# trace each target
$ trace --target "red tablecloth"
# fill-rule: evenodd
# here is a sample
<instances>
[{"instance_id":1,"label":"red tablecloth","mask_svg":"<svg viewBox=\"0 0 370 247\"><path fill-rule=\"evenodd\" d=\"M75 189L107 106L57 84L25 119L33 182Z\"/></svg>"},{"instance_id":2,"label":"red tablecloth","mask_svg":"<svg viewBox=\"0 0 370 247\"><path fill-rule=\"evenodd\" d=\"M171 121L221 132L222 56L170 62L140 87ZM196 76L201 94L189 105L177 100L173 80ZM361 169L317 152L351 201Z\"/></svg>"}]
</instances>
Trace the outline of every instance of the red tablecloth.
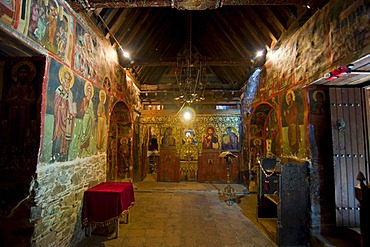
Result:
<instances>
[{"instance_id":1,"label":"red tablecloth","mask_svg":"<svg viewBox=\"0 0 370 247\"><path fill-rule=\"evenodd\" d=\"M97 225L106 225L118 220L118 217L122 216L135 204L134 192L132 183L128 182L106 182L100 184L85 191L84 196L83 208L82 217L84 226L87 226L88 224Z\"/></svg>"}]
</instances>

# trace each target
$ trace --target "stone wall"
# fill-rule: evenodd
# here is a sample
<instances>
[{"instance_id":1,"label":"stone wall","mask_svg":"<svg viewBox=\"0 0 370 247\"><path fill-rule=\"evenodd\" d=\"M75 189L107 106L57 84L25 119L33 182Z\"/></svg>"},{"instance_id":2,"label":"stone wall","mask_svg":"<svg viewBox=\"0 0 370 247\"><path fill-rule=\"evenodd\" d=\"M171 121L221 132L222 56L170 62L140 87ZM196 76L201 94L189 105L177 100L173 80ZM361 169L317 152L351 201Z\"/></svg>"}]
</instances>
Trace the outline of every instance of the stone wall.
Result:
<instances>
[{"instance_id":1,"label":"stone wall","mask_svg":"<svg viewBox=\"0 0 370 247\"><path fill-rule=\"evenodd\" d=\"M72 246L84 237L84 231L82 228L82 221L81 217L84 191L93 186L105 181L106 167L105 163L106 155L104 154L61 164L59 163L52 165L40 167L37 172L37 185L35 185L36 194L35 199L37 205L31 208L31 219L35 224L35 229L33 242L35 246Z\"/></svg>"}]
</instances>

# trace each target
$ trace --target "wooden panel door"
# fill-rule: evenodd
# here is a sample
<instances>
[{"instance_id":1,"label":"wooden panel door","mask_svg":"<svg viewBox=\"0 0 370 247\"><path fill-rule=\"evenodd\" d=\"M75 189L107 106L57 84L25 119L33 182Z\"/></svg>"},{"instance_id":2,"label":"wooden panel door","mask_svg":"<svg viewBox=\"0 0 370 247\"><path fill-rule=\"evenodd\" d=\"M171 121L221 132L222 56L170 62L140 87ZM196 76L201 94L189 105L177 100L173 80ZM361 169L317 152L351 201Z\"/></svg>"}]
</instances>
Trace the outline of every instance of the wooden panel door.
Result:
<instances>
[{"instance_id":1,"label":"wooden panel door","mask_svg":"<svg viewBox=\"0 0 370 247\"><path fill-rule=\"evenodd\" d=\"M335 189L336 217L336 223L338 227L360 227L358 202L355 197L354 192L354 186L357 184L356 177L359 171L365 171L365 140L362 97L361 88L330 88L331 121L333 148L333 153Z\"/></svg>"},{"instance_id":2,"label":"wooden panel door","mask_svg":"<svg viewBox=\"0 0 370 247\"><path fill-rule=\"evenodd\" d=\"M198 173L198 182L220 182L226 180L226 177L223 177L223 173L224 171L219 155L220 154L219 150L202 150L202 155L197 158L199 158Z\"/></svg>"},{"instance_id":3,"label":"wooden panel door","mask_svg":"<svg viewBox=\"0 0 370 247\"><path fill-rule=\"evenodd\" d=\"M159 166L157 172L157 181L160 182L179 182L179 178L180 160L176 152L176 148L163 148L162 146L160 153L160 157Z\"/></svg>"}]
</instances>

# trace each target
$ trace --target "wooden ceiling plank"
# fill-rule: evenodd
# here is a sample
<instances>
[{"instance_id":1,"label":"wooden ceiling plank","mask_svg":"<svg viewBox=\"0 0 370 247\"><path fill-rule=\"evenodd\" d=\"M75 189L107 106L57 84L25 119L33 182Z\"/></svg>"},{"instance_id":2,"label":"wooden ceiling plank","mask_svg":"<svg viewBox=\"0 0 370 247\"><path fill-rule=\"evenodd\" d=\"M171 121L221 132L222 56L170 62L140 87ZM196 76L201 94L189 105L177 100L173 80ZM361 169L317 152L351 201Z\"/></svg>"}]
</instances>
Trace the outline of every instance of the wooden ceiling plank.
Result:
<instances>
[{"instance_id":1,"label":"wooden ceiling plank","mask_svg":"<svg viewBox=\"0 0 370 247\"><path fill-rule=\"evenodd\" d=\"M115 35L121 45L124 47L127 45L127 41L126 41L131 34L131 30L133 26L134 27L138 17L138 11L142 11L139 9L131 9L129 14L127 14L127 18L124 19L124 22L119 25L117 30L114 35Z\"/></svg>"},{"instance_id":2,"label":"wooden ceiling plank","mask_svg":"<svg viewBox=\"0 0 370 247\"><path fill-rule=\"evenodd\" d=\"M277 18L284 20L285 24L284 26L287 31L293 21L297 18L297 7L295 6L275 6L273 7L275 8L271 9L275 14L276 16L280 16ZM282 20L281 22L283 22Z\"/></svg>"},{"instance_id":3,"label":"wooden ceiling plank","mask_svg":"<svg viewBox=\"0 0 370 247\"><path fill-rule=\"evenodd\" d=\"M120 15L120 13L124 10L120 9L111 9L111 11L108 16L104 18L104 17L102 18L106 21L105 22L110 28L111 30L112 23L116 22L116 21Z\"/></svg>"},{"instance_id":4,"label":"wooden ceiling plank","mask_svg":"<svg viewBox=\"0 0 370 247\"><path fill-rule=\"evenodd\" d=\"M205 56L214 57L231 57L230 53L227 49L227 47L223 39L216 35L219 31L219 29L217 29L215 25L210 25L207 31L209 31L204 35L208 35L206 40L212 40L212 41L214 45L211 45L207 42L203 43L199 43L197 47L199 51L204 51L200 53L203 57L205 53L207 55ZM203 35L201 39L205 39Z\"/></svg>"},{"instance_id":5,"label":"wooden ceiling plank","mask_svg":"<svg viewBox=\"0 0 370 247\"><path fill-rule=\"evenodd\" d=\"M266 20L268 20L267 24L268 23L269 23L274 27L272 28L278 32L279 32L277 36L280 36L281 34L286 32L286 28L283 22L285 21L280 19L279 19L271 9L271 7L269 6L261 6L258 8L261 8L263 13L266 15Z\"/></svg>"},{"instance_id":6,"label":"wooden ceiling plank","mask_svg":"<svg viewBox=\"0 0 370 247\"><path fill-rule=\"evenodd\" d=\"M263 35L270 37L273 42L275 43L280 38L272 33L270 31L268 27L267 25L266 27L266 21L261 19L261 18L254 10L253 12L253 7L251 10L244 14L244 18L245 18L251 21L249 22L255 23L255 26L258 28L255 30L260 30Z\"/></svg>"},{"instance_id":7,"label":"wooden ceiling plank","mask_svg":"<svg viewBox=\"0 0 370 247\"><path fill-rule=\"evenodd\" d=\"M253 27L254 24L252 23L247 19L242 17L241 13L239 11L239 14L243 24L243 29L248 29L249 33L253 39L257 41L258 44L270 45L271 41L271 38L260 33L257 33L257 31L255 28L251 28L249 27ZM254 55L250 49L248 49L249 57L254 57ZM259 29L258 31L260 31ZM245 31L244 33L246 33Z\"/></svg>"},{"instance_id":8,"label":"wooden ceiling plank","mask_svg":"<svg viewBox=\"0 0 370 247\"><path fill-rule=\"evenodd\" d=\"M113 34L115 35L119 29L125 22L125 19L126 21L128 14L129 16L130 10L128 9L123 9L119 16L113 24L112 24L110 29Z\"/></svg>"},{"instance_id":9,"label":"wooden ceiling plank","mask_svg":"<svg viewBox=\"0 0 370 247\"><path fill-rule=\"evenodd\" d=\"M234 19L238 20L238 23L236 23L232 22L233 26L232 27L233 30L239 30L240 32L236 33L235 31L235 36L238 41L240 47L244 47L246 51L246 53L243 53L243 57L245 57L247 53L248 58L252 58L254 57L254 53L255 47L262 47L267 43L260 39L256 33L254 28L250 28L254 26L252 25L248 25L249 23L243 26L241 25L240 20L243 20L242 23L245 24L240 11L238 10L228 14L226 19L232 19L232 16L237 17ZM250 44L250 46L246 46L246 44ZM243 19L238 19L241 18Z\"/></svg>"},{"instance_id":10,"label":"wooden ceiling plank","mask_svg":"<svg viewBox=\"0 0 370 247\"><path fill-rule=\"evenodd\" d=\"M221 30L234 47L237 52L238 52L240 57L244 57L245 56L244 52L239 48L244 46L242 45L244 44L239 43L240 40L237 39L233 29L231 27L229 22L226 22L226 18L225 18L222 16L221 16L220 12L216 12L217 17L215 18L214 19ZM235 54L232 54L232 56L236 57Z\"/></svg>"}]
</instances>

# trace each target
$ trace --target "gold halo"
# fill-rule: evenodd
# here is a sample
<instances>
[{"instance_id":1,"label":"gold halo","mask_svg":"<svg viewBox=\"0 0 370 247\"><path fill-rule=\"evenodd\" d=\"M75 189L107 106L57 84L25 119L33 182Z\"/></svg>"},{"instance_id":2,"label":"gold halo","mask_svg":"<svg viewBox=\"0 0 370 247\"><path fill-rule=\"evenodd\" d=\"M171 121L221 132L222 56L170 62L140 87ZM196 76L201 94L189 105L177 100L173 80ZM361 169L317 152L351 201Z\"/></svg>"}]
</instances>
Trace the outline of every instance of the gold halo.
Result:
<instances>
[{"instance_id":1,"label":"gold halo","mask_svg":"<svg viewBox=\"0 0 370 247\"><path fill-rule=\"evenodd\" d=\"M323 90L315 90L313 94L313 97L314 101L317 101L317 93L321 93L323 97L323 101L325 101L326 98L325 93Z\"/></svg>"},{"instance_id":2,"label":"gold halo","mask_svg":"<svg viewBox=\"0 0 370 247\"><path fill-rule=\"evenodd\" d=\"M102 90L100 90L99 93L99 98L104 105L106 101L106 93ZM104 97L102 101L101 98L101 97Z\"/></svg>"},{"instance_id":3,"label":"gold halo","mask_svg":"<svg viewBox=\"0 0 370 247\"><path fill-rule=\"evenodd\" d=\"M90 83L92 82L86 81L85 84L84 89L85 97L87 92L87 87L90 86L91 88L91 100L93 98L94 94L94 88L92 84Z\"/></svg>"},{"instance_id":4,"label":"gold halo","mask_svg":"<svg viewBox=\"0 0 370 247\"><path fill-rule=\"evenodd\" d=\"M262 143L261 139L255 139L253 142L254 145L257 146L260 146ZM259 142L259 144L257 145L257 142Z\"/></svg>"},{"instance_id":5,"label":"gold halo","mask_svg":"<svg viewBox=\"0 0 370 247\"><path fill-rule=\"evenodd\" d=\"M211 129L212 129L212 133L215 134L215 128L212 126L210 126L206 128L206 134L208 134L208 130Z\"/></svg>"},{"instance_id":6,"label":"gold halo","mask_svg":"<svg viewBox=\"0 0 370 247\"><path fill-rule=\"evenodd\" d=\"M27 61L20 61L13 65L11 73L13 81L17 81L17 72L20 66L25 65L29 67L30 71L30 76L29 81L32 81L35 77L36 73L36 69L35 65L31 62Z\"/></svg>"},{"instance_id":7,"label":"gold halo","mask_svg":"<svg viewBox=\"0 0 370 247\"><path fill-rule=\"evenodd\" d=\"M287 97L290 93L292 96L292 101L295 101L295 95L293 91L291 90L290 90L286 93L285 100L286 98L286 103L289 104Z\"/></svg>"},{"instance_id":8,"label":"gold halo","mask_svg":"<svg viewBox=\"0 0 370 247\"><path fill-rule=\"evenodd\" d=\"M69 89L73 87L74 83L74 75L67 67L63 66L62 66L59 71L59 80L62 85L62 83L63 79L62 79L65 72L69 73L71 75L71 79Z\"/></svg>"},{"instance_id":9,"label":"gold halo","mask_svg":"<svg viewBox=\"0 0 370 247\"><path fill-rule=\"evenodd\" d=\"M106 75L103 80L103 85L105 81L108 80L109 84L111 84L111 80L109 76L107 75Z\"/></svg>"},{"instance_id":10,"label":"gold halo","mask_svg":"<svg viewBox=\"0 0 370 247\"><path fill-rule=\"evenodd\" d=\"M128 143L128 138L124 137L123 136L120 140L120 144L123 144L123 141L127 141L125 142Z\"/></svg>"}]
</instances>

